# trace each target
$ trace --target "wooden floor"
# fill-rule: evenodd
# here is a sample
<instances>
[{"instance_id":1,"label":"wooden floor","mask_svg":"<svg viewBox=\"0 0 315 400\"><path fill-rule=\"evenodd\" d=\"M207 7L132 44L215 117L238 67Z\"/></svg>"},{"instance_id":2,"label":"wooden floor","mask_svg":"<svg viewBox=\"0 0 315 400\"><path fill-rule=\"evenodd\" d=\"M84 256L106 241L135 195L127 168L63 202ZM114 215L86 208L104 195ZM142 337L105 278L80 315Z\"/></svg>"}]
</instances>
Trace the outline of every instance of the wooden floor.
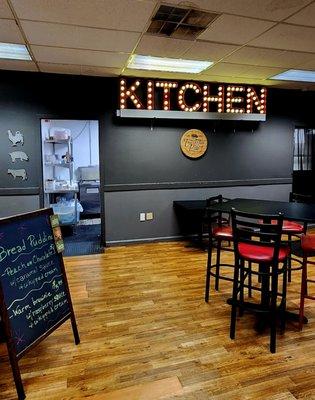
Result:
<instances>
[{"instance_id":1,"label":"wooden floor","mask_svg":"<svg viewBox=\"0 0 315 400\"><path fill-rule=\"evenodd\" d=\"M232 285L226 281L222 283L220 292L214 293L208 305L204 301L204 284L206 253L200 250L188 247L183 243L158 243L110 248L102 255L66 258L66 268L82 343L75 347L69 322L65 324L24 357L20 363L26 393L29 400L76 399L87 398L91 400L207 400L237 400L266 399L270 400L315 399L315 301L307 300L306 311L310 323L300 333L294 325L288 325L284 336L278 336L278 350L276 354L269 353L269 331L258 335L253 328L255 320L252 315L245 314L237 323L237 335L235 341L229 340L229 327L230 307L226 303ZM5 346L0 344L0 400L16 399L16 395ZM288 292L288 308L297 310L300 274L296 272Z\"/></svg>"}]
</instances>

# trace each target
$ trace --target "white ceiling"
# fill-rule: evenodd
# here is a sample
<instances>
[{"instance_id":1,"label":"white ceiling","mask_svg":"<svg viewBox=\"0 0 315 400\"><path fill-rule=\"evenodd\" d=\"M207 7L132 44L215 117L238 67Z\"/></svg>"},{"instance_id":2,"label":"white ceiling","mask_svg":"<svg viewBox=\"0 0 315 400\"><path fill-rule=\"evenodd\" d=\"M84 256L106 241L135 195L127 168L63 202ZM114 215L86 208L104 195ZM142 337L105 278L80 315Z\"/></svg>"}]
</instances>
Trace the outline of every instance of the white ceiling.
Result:
<instances>
[{"instance_id":1,"label":"white ceiling","mask_svg":"<svg viewBox=\"0 0 315 400\"><path fill-rule=\"evenodd\" d=\"M112 76L126 75L142 77L158 77L170 79L192 79L196 80L258 84L279 87L315 90L315 84L277 81L267 79L271 76L291 68L315 70L315 0L197 0L187 1L169 0L165 2L154 0L0 0L0 42L25 43L30 51L33 61L0 60L0 69L18 70L85 75ZM154 36L145 33L150 23L151 17L161 3L192 7L221 14L196 40L184 40ZM131 70L126 67L129 58L133 53L165 57L197 59L214 61L214 65L200 74L181 74Z\"/></svg>"}]
</instances>

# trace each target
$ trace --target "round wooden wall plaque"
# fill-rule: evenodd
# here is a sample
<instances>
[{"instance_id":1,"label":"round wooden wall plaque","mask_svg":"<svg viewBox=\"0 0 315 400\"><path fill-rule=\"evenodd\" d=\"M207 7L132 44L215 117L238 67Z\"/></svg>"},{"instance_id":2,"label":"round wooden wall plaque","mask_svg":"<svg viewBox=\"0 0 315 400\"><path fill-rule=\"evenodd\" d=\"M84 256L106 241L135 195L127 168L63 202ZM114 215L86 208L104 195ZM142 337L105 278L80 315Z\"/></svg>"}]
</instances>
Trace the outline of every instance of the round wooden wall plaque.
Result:
<instances>
[{"instance_id":1,"label":"round wooden wall plaque","mask_svg":"<svg viewBox=\"0 0 315 400\"><path fill-rule=\"evenodd\" d=\"M198 158L204 155L207 149L208 143L207 138L203 132L199 130L195 129L190 129L182 135L180 144L182 152L189 158Z\"/></svg>"}]
</instances>

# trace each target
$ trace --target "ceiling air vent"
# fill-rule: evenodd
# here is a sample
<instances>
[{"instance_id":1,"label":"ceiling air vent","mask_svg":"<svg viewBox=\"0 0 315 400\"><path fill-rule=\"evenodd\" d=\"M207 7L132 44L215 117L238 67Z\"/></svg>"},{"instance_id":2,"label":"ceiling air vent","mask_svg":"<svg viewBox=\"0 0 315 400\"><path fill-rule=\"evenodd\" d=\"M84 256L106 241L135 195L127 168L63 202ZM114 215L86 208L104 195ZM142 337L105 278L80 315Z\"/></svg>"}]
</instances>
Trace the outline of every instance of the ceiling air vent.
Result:
<instances>
[{"instance_id":1,"label":"ceiling air vent","mask_svg":"<svg viewBox=\"0 0 315 400\"><path fill-rule=\"evenodd\" d=\"M217 18L220 14L202 11L190 8L182 8L165 5L161 5L152 20L147 32L152 34L168 36L173 38L188 39L194 39L206 29L213 20Z\"/></svg>"}]
</instances>

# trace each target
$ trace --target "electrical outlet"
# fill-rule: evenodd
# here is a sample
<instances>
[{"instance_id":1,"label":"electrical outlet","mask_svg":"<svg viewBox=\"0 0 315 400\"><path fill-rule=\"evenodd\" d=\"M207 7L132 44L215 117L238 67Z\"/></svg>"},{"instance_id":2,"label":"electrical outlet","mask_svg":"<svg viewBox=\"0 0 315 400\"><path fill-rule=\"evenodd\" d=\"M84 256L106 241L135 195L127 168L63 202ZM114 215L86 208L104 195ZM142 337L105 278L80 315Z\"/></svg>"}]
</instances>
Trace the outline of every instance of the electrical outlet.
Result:
<instances>
[{"instance_id":1,"label":"electrical outlet","mask_svg":"<svg viewBox=\"0 0 315 400\"><path fill-rule=\"evenodd\" d=\"M142 222L146 220L146 214L142 212L141 212L139 216L139 220Z\"/></svg>"},{"instance_id":2,"label":"electrical outlet","mask_svg":"<svg viewBox=\"0 0 315 400\"><path fill-rule=\"evenodd\" d=\"M147 212L146 215L146 220L153 220L154 216L153 217L153 212Z\"/></svg>"}]
</instances>

